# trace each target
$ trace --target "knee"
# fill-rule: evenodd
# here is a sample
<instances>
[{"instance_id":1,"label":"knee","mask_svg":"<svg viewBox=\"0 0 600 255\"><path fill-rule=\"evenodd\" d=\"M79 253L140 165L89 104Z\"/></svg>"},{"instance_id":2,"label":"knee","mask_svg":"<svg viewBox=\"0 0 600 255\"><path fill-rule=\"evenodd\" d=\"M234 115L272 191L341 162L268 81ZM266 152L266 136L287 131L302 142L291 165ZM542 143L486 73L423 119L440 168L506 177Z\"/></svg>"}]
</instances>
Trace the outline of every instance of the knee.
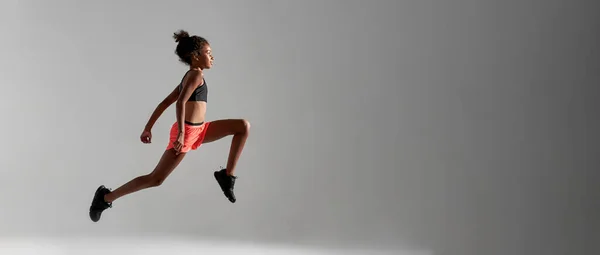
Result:
<instances>
[{"instance_id":1,"label":"knee","mask_svg":"<svg viewBox=\"0 0 600 255\"><path fill-rule=\"evenodd\" d=\"M249 121L245 119L240 119L239 122L239 133L240 133L244 134L249 133L251 125Z\"/></svg>"},{"instance_id":2,"label":"knee","mask_svg":"<svg viewBox=\"0 0 600 255\"><path fill-rule=\"evenodd\" d=\"M165 180L165 178L161 176L153 175L147 175L146 178L146 182L149 187L157 187L161 185L162 185Z\"/></svg>"},{"instance_id":3,"label":"knee","mask_svg":"<svg viewBox=\"0 0 600 255\"><path fill-rule=\"evenodd\" d=\"M251 125L249 121L244 119L242 120L244 128L244 132L248 133L250 130Z\"/></svg>"}]
</instances>

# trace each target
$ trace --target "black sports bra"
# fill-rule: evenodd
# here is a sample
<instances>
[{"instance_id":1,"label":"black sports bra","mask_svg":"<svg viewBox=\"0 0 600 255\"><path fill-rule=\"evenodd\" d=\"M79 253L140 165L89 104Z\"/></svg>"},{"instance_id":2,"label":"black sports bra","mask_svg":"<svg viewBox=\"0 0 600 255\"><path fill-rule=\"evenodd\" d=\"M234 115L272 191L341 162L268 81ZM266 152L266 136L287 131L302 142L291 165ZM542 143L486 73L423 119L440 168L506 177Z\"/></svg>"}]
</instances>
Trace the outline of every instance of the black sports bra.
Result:
<instances>
[{"instance_id":1,"label":"black sports bra","mask_svg":"<svg viewBox=\"0 0 600 255\"><path fill-rule=\"evenodd\" d=\"M208 89L207 86L206 82L203 78L203 84L197 87L193 92L188 100L189 101L200 101L207 102ZM182 81L179 85L179 89L181 93L183 86L183 78ZM185 79L185 74L184 77Z\"/></svg>"}]
</instances>

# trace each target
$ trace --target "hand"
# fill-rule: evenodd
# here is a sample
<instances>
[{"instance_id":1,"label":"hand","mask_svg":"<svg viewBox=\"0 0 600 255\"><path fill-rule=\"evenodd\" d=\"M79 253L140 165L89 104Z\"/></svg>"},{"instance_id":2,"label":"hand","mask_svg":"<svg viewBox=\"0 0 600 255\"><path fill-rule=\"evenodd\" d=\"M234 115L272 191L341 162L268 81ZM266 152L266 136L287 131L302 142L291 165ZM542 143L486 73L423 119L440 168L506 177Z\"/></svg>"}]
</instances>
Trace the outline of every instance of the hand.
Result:
<instances>
[{"instance_id":1,"label":"hand","mask_svg":"<svg viewBox=\"0 0 600 255\"><path fill-rule=\"evenodd\" d=\"M177 136L177 138L173 143L174 149L177 155L179 154L183 146L184 142L184 135L185 134L181 133Z\"/></svg>"},{"instance_id":2,"label":"hand","mask_svg":"<svg viewBox=\"0 0 600 255\"><path fill-rule=\"evenodd\" d=\"M140 138L143 143L151 143L151 141L152 135L150 130L144 130L141 135Z\"/></svg>"}]
</instances>

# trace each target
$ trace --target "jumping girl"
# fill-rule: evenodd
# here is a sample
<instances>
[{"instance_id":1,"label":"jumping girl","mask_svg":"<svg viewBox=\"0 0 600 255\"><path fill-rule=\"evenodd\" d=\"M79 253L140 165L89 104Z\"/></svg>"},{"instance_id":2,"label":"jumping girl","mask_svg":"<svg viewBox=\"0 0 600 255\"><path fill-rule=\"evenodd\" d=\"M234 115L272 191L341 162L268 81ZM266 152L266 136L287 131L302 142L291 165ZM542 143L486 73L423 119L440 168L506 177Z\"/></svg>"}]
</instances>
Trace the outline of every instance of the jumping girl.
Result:
<instances>
[{"instance_id":1,"label":"jumping girl","mask_svg":"<svg viewBox=\"0 0 600 255\"><path fill-rule=\"evenodd\" d=\"M179 164L190 150L195 150L203 144L213 142L230 135L233 136L226 168L214 172L214 176L222 191L231 203L235 203L236 199L233 191L236 178L234 174L235 168L249 133L250 123L243 119L227 119L211 121L205 120L208 89L203 70L212 68L214 58L210 45L206 39L197 35L191 36L185 30L178 30L173 37L177 43L175 52L181 61L190 67L184 75L181 82L155 109L148 121L140 137L143 143L150 143L152 137L151 130L156 121L169 106L176 102L176 120L170 130L170 140L160 160L152 172L135 178L113 191L110 190L103 185L97 188L89 210L90 219L95 222L99 221L104 210L111 207L113 202L123 196L148 188L159 186Z\"/></svg>"}]
</instances>

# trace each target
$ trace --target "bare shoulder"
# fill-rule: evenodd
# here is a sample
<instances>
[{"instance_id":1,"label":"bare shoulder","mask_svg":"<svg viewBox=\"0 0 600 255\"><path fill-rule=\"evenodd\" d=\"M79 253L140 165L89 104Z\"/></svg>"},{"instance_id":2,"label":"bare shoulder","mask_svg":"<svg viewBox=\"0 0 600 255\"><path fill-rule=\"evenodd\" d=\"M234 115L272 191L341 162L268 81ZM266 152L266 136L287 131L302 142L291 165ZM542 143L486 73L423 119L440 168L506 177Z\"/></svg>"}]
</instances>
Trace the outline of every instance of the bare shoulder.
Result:
<instances>
[{"instance_id":1,"label":"bare shoulder","mask_svg":"<svg viewBox=\"0 0 600 255\"><path fill-rule=\"evenodd\" d=\"M196 87L202 85L203 85L204 75L203 77L203 72L200 70L191 70L187 73L186 77L187 76L183 85L185 86L183 87L189 86Z\"/></svg>"}]
</instances>

